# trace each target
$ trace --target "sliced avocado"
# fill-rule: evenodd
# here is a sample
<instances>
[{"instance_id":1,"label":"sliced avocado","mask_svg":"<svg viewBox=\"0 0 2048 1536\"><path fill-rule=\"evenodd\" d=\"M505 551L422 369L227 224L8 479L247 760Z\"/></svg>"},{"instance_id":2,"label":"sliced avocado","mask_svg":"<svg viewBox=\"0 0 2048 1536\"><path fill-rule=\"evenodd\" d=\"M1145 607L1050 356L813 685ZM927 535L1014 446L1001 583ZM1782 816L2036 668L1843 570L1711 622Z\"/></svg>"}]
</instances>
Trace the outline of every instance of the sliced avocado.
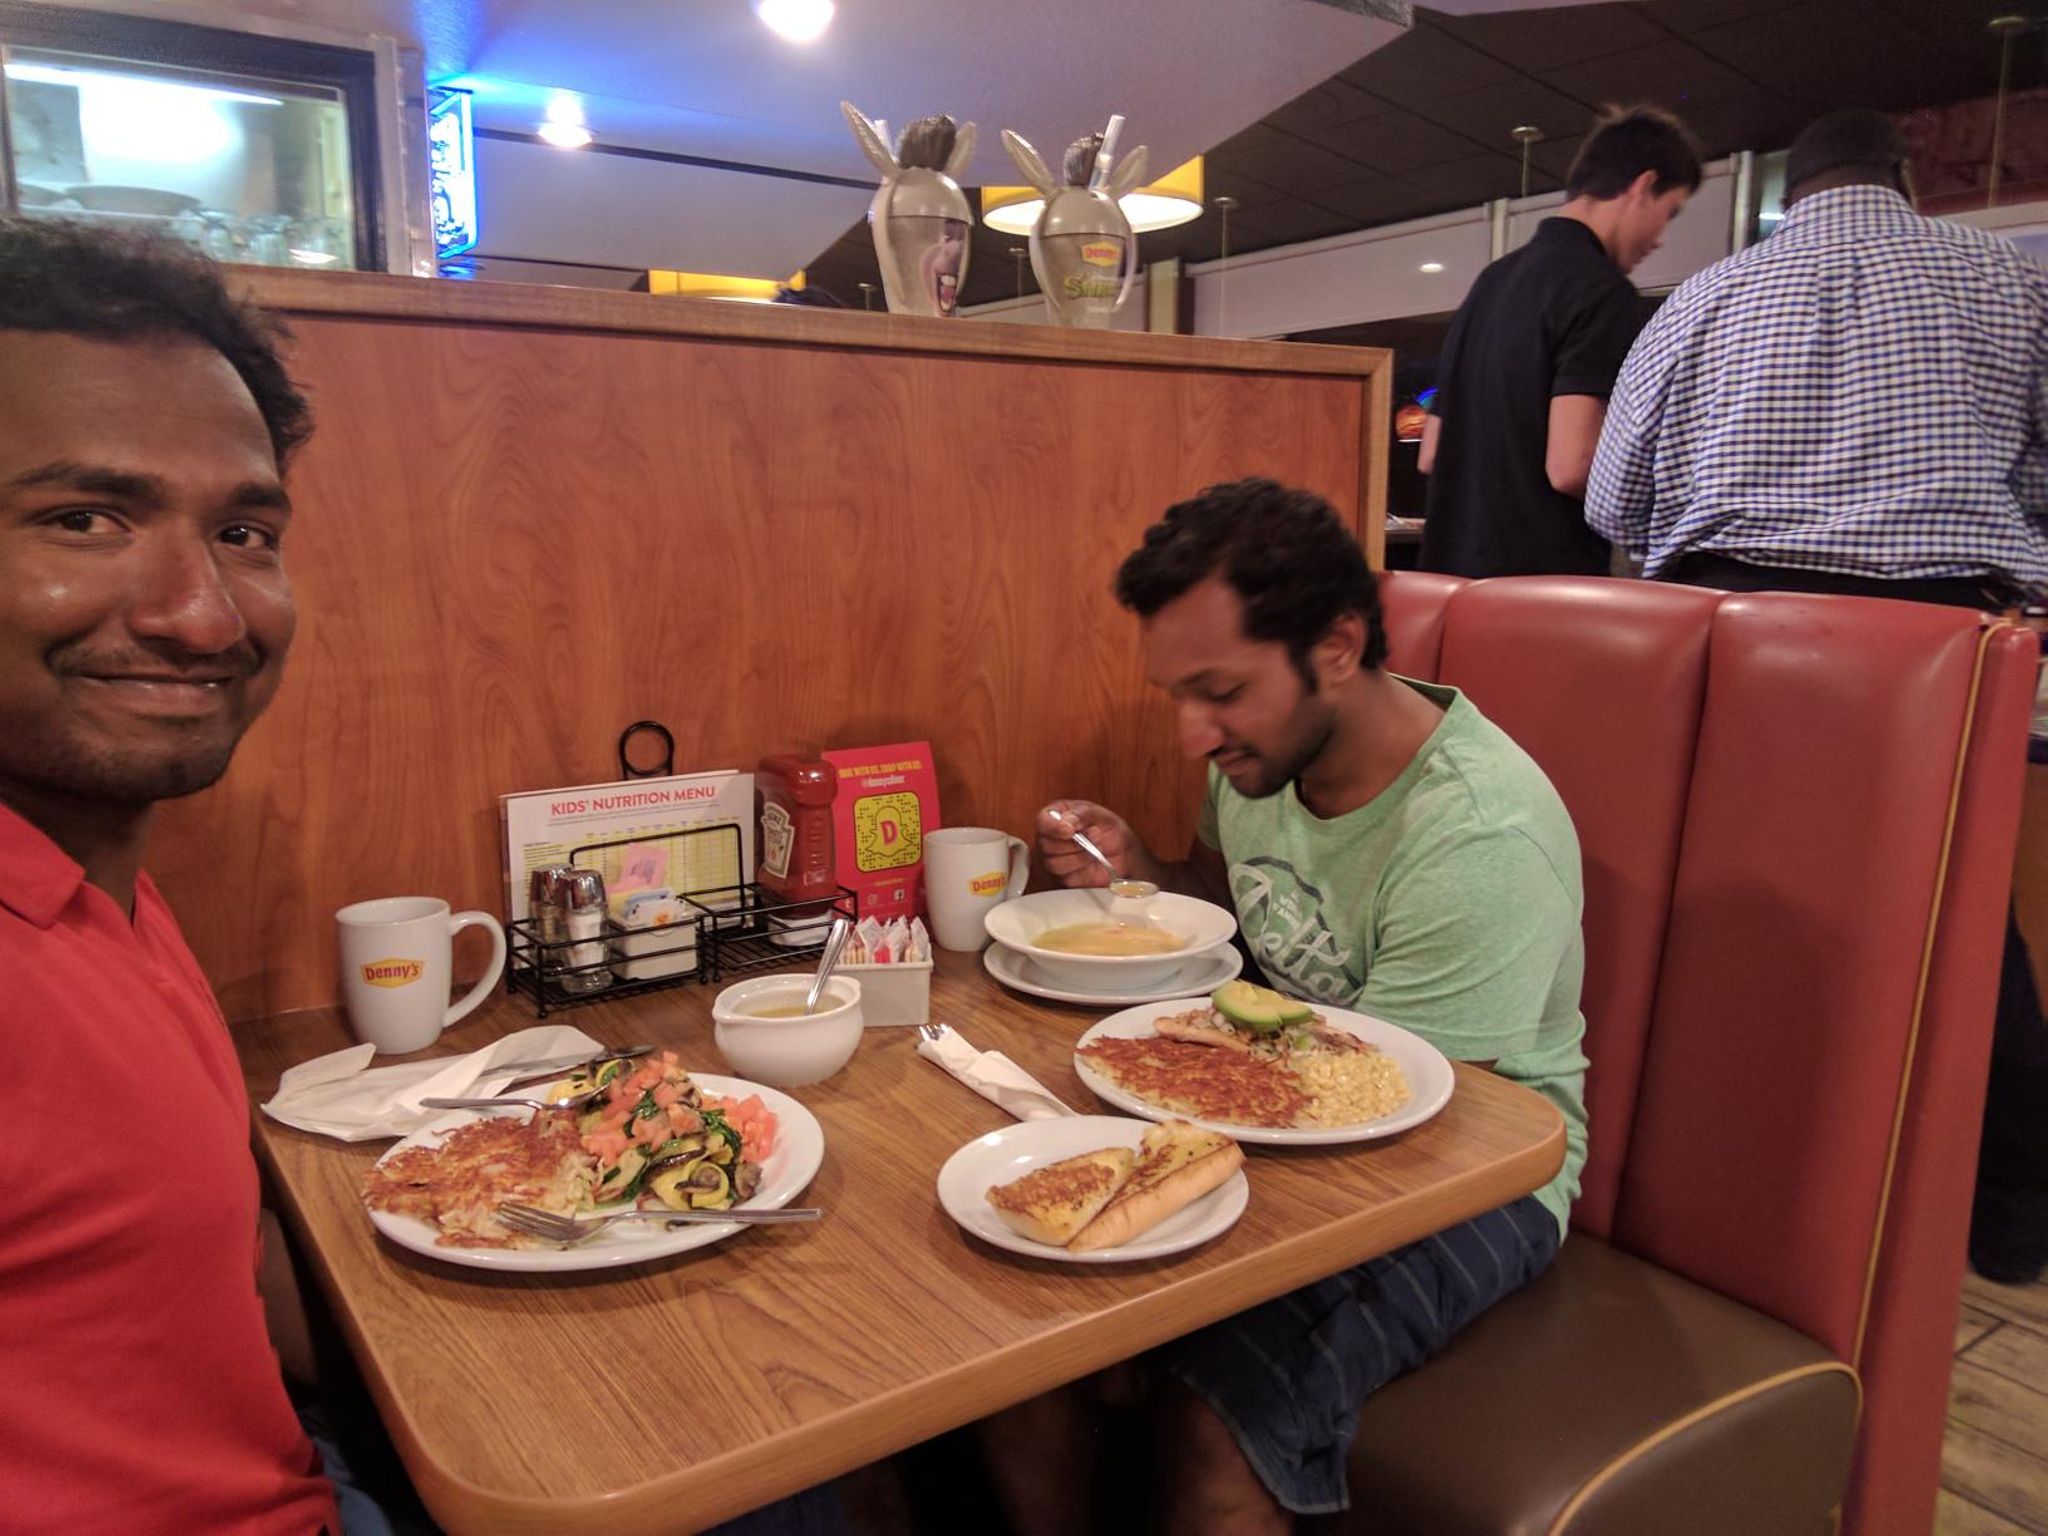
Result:
<instances>
[{"instance_id":1,"label":"sliced avocado","mask_svg":"<svg viewBox=\"0 0 2048 1536\"><path fill-rule=\"evenodd\" d=\"M1211 995L1211 1004L1224 1018L1241 1027L1260 1033L1269 1033L1279 1029L1281 1022L1280 1014L1271 1001L1276 995L1250 982L1239 979L1225 983Z\"/></svg>"},{"instance_id":2,"label":"sliced avocado","mask_svg":"<svg viewBox=\"0 0 2048 1536\"><path fill-rule=\"evenodd\" d=\"M1276 991L1238 978L1226 983L1212 994L1210 1001L1213 1007L1235 1025L1262 1034L1275 1033L1287 1025L1305 1021L1314 1015L1307 1005Z\"/></svg>"},{"instance_id":3,"label":"sliced avocado","mask_svg":"<svg viewBox=\"0 0 2048 1536\"><path fill-rule=\"evenodd\" d=\"M1315 1017L1313 1008L1304 1001L1265 988L1280 1010L1280 1019L1283 1026L1307 1022Z\"/></svg>"}]
</instances>

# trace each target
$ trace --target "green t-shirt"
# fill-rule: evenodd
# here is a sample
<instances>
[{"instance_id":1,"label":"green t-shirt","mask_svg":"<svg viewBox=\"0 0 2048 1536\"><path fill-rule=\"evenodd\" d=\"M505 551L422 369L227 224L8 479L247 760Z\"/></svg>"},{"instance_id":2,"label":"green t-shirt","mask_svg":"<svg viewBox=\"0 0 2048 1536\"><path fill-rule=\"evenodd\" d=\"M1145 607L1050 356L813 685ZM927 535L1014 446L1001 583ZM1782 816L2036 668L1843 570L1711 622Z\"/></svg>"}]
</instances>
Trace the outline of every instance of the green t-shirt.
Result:
<instances>
[{"instance_id":1,"label":"green t-shirt","mask_svg":"<svg viewBox=\"0 0 2048 1536\"><path fill-rule=\"evenodd\" d=\"M1537 1195L1564 1228L1586 1154L1584 1023L1579 1008L1584 962L1580 857L1574 826L1549 780L1530 757L1454 688L1408 683L1445 710L1443 719L1402 773L1368 804L1326 821L1304 807L1293 784L1261 800L1241 796L1212 767L1198 836L1225 857L1232 896L1249 951L1276 987L1313 1002L1354 1010L1410 1029L1456 1060L1495 1061L1497 1073L1546 1095L1564 1114L1569 1142L1564 1167Z\"/></svg>"}]
</instances>

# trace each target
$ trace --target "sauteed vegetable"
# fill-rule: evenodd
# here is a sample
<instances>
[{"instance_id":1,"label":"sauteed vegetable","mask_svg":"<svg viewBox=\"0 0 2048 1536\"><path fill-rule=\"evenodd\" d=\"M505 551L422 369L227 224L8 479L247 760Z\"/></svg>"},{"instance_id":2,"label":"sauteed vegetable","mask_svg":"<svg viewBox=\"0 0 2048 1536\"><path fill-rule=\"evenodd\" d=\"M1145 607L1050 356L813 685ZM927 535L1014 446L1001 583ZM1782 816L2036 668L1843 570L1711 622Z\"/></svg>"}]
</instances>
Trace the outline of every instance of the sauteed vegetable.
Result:
<instances>
[{"instance_id":1,"label":"sauteed vegetable","mask_svg":"<svg viewBox=\"0 0 2048 1536\"><path fill-rule=\"evenodd\" d=\"M774 1117L755 1096L739 1105L705 1097L671 1051L653 1057L604 1063L590 1075L578 1074L558 1085L550 1097L563 1097L598 1090L577 1121L584 1149L598 1160L598 1181L591 1199L599 1206L631 1201L677 1209L725 1209L752 1196L759 1183L762 1163L773 1149Z\"/></svg>"}]
</instances>

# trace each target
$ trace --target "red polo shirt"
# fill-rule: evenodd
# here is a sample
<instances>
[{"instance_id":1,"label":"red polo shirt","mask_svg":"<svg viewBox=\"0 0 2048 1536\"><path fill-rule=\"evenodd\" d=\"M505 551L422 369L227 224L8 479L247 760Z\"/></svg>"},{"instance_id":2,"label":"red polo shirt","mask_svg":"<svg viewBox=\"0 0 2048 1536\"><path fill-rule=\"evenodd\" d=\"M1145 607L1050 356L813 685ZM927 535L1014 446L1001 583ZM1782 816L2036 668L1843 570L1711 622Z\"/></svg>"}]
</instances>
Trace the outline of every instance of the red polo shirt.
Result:
<instances>
[{"instance_id":1,"label":"red polo shirt","mask_svg":"<svg viewBox=\"0 0 2048 1536\"><path fill-rule=\"evenodd\" d=\"M139 878L132 922L52 841L0 805L0 1228L0 1524L10 1532L306 1533L341 1530L331 1490L287 1397L257 1291L258 1191L242 1077L218 1007L170 912L146 874Z\"/></svg>"}]
</instances>

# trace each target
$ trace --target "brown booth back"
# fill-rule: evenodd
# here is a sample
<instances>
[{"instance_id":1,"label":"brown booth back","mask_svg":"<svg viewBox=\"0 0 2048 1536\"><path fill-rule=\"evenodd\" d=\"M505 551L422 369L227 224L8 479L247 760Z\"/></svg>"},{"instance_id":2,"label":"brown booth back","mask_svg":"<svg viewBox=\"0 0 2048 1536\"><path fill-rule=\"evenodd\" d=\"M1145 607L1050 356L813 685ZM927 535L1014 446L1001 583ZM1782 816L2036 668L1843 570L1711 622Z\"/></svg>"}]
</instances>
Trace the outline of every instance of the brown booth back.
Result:
<instances>
[{"instance_id":1,"label":"brown booth back","mask_svg":"<svg viewBox=\"0 0 2048 1536\"><path fill-rule=\"evenodd\" d=\"M1585 864L1590 1158L1574 1224L1795 1327L1859 1370L1867 1404L1844 1529L1924 1530L1931 1513L2037 650L2032 634L1953 609L1859 599L1722 593L1607 580L1538 577L1475 583L1398 574L1385 582L1395 669L1457 685L1551 774L1579 829Z\"/></svg>"}]
</instances>

